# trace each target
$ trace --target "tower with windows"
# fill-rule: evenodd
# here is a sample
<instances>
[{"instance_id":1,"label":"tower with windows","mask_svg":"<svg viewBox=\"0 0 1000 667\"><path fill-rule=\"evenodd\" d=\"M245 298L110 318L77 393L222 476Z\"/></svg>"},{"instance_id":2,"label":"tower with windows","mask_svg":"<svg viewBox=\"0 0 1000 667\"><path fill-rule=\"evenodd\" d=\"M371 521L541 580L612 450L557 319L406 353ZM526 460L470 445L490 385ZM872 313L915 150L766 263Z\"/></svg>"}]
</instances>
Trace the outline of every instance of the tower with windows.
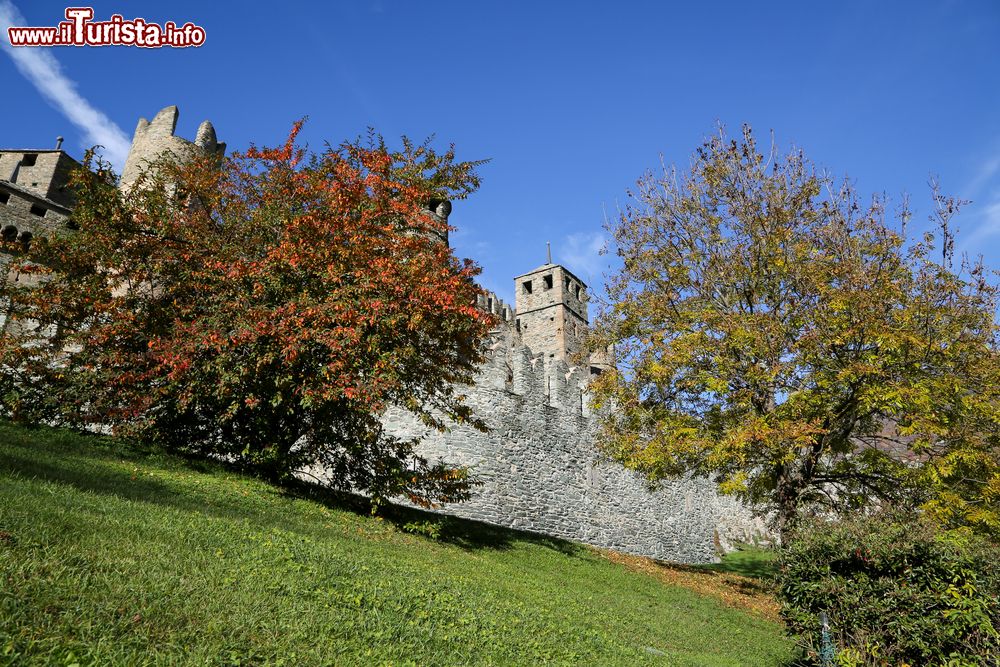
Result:
<instances>
[{"instance_id":1,"label":"tower with windows","mask_svg":"<svg viewBox=\"0 0 1000 667\"><path fill-rule=\"evenodd\" d=\"M516 310L515 326L525 344L534 352L544 354L546 359L563 359L570 363L578 363L574 358L582 349L582 342L588 330L587 299L587 285L564 266L550 262L515 278Z\"/></svg>"}]
</instances>

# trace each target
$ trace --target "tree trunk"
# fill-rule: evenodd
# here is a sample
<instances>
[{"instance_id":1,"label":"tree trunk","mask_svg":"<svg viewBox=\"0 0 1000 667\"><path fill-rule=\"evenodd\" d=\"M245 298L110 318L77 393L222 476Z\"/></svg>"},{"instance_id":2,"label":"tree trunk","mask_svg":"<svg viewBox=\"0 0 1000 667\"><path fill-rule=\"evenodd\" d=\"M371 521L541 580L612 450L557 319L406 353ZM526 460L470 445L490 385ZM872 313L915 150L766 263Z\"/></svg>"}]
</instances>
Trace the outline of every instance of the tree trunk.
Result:
<instances>
[{"instance_id":1,"label":"tree trunk","mask_svg":"<svg viewBox=\"0 0 1000 667\"><path fill-rule=\"evenodd\" d=\"M776 525L781 543L787 544L797 524L800 493L800 485L787 465L783 465L778 473L776 482L775 497L777 508Z\"/></svg>"}]
</instances>

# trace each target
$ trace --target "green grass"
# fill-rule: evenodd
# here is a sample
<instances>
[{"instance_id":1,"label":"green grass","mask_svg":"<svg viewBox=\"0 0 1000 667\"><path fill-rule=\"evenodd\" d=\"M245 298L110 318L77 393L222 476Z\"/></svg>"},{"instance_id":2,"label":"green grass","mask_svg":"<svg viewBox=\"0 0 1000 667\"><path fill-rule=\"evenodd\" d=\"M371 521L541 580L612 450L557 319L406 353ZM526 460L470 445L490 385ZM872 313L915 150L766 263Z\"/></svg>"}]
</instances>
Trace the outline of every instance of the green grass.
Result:
<instances>
[{"instance_id":1,"label":"green grass","mask_svg":"<svg viewBox=\"0 0 1000 667\"><path fill-rule=\"evenodd\" d=\"M453 519L435 525L443 534L436 540L402 531L401 524L438 519L414 512L397 511L394 521L371 519L348 498L283 490L210 464L198 464L104 439L49 429L23 429L0 421L0 664L111 665L167 664L284 665L315 664L362 665L572 664L595 665L774 665L789 661L793 649L777 624L625 568L575 544Z\"/></svg>"},{"instance_id":2,"label":"green grass","mask_svg":"<svg viewBox=\"0 0 1000 667\"><path fill-rule=\"evenodd\" d=\"M736 551L723 555L720 563L705 565L704 568L713 571L733 573L750 578L769 580L774 578L777 573L777 556L776 552L749 545L744 545Z\"/></svg>"}]
</instances>

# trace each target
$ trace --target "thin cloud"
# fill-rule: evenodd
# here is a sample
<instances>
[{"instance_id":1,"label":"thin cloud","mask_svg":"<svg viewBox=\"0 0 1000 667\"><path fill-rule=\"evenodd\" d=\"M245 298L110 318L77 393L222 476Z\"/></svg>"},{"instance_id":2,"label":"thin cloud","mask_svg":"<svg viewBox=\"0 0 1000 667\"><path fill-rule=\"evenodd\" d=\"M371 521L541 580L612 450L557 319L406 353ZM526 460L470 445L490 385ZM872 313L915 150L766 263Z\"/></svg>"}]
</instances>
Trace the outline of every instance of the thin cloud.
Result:
<instances>
[{"instance_id":1,"label":"thin cloud","mask_svg":"<svg viewBox=\"0 0 1000 667\"><path fill-rule=\"evenodd\" d=\"M984 161L973 178L967 185L964 192L965 196L973 196L986 184L991 181L993 177L1000 169L1000 156L994 156Z\"/></svg>"},{"instance_id":2,"label":"thin cloud","mask_svg":"<svg viewBox=\"0 0 1000 667\"><path fill-rule=\"evenodd\" d=\"M606 243L606 236L600 232L578 232L567 236L559 246L553 248L554 254L560 262L573 272L581 276L588 284L593 285L601 277L605 262L600 254Z\"/></svg>"},{"instance_id":3,"label":"thin cloud","mask_svg":"<svg viewBox=\"0 0 1000 667\"><path fill-rule=\"evenodd\" d=\"M10 56L19 71L35 86L37 90L69 120L82 131L84 146L102 145L104 156L119 172L124 164L130 145L128 137L117 125L80 95L76 88L76 84L65 75L58 61L48 49L33 47L13 48L7 39L7 28L11 26L26 26L26 21L15 5L8 0L0 0L0 28L2 32L0 39L0 48Z\"/></svg>"},{"instance_id":4,"label":"thin cloud","mask_svg":"<svg viewBox=\"0 0 1000 667\"><path fill-rule=\"evenodd\" d=\"M982 246L987 240L1000 235L1000 190L993 193L993 200L984 206L980 213L973 218L974 222L969 234L959 237L959 251L974 254L982 250Z\"/></svg>"},{"instance_id":5,"label":"thin cloud","mask_svg":"<svg viewBox=\"0 0 1000 667\"><path fill-rule=\"evenodd\" d=\"M968 233L958 235L958 251L977 254L983 250L983 245L995 239L1000 233L1000 159L1000 155L994 155L981 162L974 176L967 184L963 192L964 196L977 200L967 206L958 220L960 226L968 230Z\"/></svg>"}]
</instances>

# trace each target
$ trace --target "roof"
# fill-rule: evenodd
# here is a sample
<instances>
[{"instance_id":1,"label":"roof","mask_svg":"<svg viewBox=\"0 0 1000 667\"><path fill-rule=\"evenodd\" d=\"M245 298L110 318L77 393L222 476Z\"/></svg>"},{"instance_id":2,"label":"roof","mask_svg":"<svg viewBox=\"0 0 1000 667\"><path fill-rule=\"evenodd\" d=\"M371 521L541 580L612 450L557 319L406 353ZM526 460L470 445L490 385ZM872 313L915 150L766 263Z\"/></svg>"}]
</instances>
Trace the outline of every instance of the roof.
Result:
<instances>
[{"instance_id":1,"label":"roof","mask_svg":"<svg viewBox=\"0 0 1000 667\"><path fill-rule=\"evenodd\" d=\"M557 268L562 269L567 274L580 283L583 287L587 287L586 282L581 279L575 274L564 266L560 264L550 263L546 263L531 271L515 276L515 281L519 278L534 274L540 272Z\"/></svg>"},{"instance_id":2,"label":"roof","mask_svg":"<svg viewBox=\"0 0 1000 667\"><path fill-rule=\"evenodd\" d=\"M63 153L72 159L64 149L50 149L28 148L0 148L0 153Z\"/></svg>"}]
</instances>

